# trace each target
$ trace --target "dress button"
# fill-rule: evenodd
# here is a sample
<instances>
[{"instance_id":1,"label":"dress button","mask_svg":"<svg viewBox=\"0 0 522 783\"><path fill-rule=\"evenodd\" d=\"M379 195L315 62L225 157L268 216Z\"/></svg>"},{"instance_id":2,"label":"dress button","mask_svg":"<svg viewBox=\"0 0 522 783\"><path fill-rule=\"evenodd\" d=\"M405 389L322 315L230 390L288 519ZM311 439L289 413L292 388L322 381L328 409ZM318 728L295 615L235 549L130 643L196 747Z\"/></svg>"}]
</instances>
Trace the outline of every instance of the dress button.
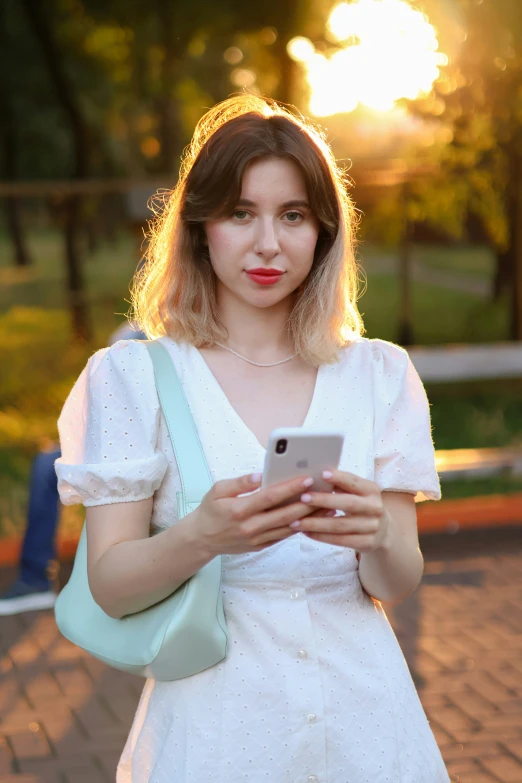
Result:
<instances>
[{"instance_id":1,"label":"dress button","mask_svg":"<svg viewBox=\"0 0 522 783\"><path fill-rule=\"evenodd\" d=\"M317 716L313 713L311 713L307 715L307 721L310 723L315 722Z\"/></svg>"},{"instance_id":2,"label":"dress button","mask_svg":"<svg viewBox=\"0 0 522 783\"><path fill-rule=\"evenodd\" d=\"M319 779L316 775L312 774L313 775L309 775L307 779L308 781L308 783L318 783Z\"/></svg>"},{"instance_id":3,"label":"dress button","mask_svg":"<svg viewBox=\"0 0 522 783\"><path fill-rule=\"evenodd\" d=\"M308 656L307 650L301 649L298 652L298 657L302 659L306 659Z\"/></svg>"},{"instance_id":4,"label":"dress button","mask_svg":"<svg viewBox=\"0 0 522 783\"><path fill-rule=\"evenodd\" d=\"M299 592L296 590L292 590L290 593L290 598L293 600L298 598L299 596Z\"/></svg>"}]
</instances>

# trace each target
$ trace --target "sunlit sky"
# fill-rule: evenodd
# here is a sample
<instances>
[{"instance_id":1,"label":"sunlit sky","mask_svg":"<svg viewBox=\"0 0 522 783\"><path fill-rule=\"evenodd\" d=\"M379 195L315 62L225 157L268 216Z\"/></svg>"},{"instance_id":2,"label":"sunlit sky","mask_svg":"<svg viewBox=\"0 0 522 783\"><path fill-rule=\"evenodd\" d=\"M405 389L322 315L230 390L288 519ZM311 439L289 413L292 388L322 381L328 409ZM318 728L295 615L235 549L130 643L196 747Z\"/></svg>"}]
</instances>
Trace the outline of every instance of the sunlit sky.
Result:
<instances>
[{"instance_id":1,"label":"sunlit sky","mask_svg":"<svg viewBox=\"0 0 522 783\"><path fill-rule=\"evenodd\" d=\"M343 2L335 6L329 15L325 37L336 46L332 54L317 51L311 41L303 37L293 38L288 45L288 52L304 69L310 89L309 111L318 117L353 111L360 105L379 111L391 111L400 98L414 99L430 92L433 84L440 74L440 68L448 64L448 57L438 50L438 42L435 30L426 16L405 0L355 0L351 3Z\"/></svg>"}]
</instances>

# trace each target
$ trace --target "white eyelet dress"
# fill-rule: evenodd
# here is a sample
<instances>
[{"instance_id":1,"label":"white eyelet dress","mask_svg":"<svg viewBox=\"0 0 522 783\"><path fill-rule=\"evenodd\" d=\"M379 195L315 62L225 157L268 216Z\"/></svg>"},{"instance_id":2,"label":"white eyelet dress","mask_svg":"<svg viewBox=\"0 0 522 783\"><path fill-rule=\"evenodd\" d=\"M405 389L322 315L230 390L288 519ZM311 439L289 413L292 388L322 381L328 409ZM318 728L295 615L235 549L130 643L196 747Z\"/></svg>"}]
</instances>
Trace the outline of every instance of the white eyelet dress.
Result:
<instances>
[{"instance_id":1,"label":"white eyelet dress","mask_svg":"<svg viewBox=\"0 0 522 783\"><path fill-rule=\"evenodd\" d=\"M223 556L223 595L230 640L228 658L196 676L172 682L147 681L117 769L117 783L378 783L449 783L448 775L396 638L379 603L368 597L361 588L355 551L344 547L316 542L299 533L260 552ZM62 454L55 464L62 503L83 503L86 507L154 497L152 524L160 529L176 524L176 492L180 490L177 468L157 396L150 356L142 343L125 339L92 355L65 403L58 422ZM417 493L433 499L440 498L430 426L429 408L423 386L405 351L388 342L360 338L342 351L339 363L320 367L306 428L338 428L346 433L340 468L375 481L381 489ZM193 415L214 481L263 470L265 451L232 407L198 349L165 337L160 340L172 355Z\"/></svg>"}]
</instances>

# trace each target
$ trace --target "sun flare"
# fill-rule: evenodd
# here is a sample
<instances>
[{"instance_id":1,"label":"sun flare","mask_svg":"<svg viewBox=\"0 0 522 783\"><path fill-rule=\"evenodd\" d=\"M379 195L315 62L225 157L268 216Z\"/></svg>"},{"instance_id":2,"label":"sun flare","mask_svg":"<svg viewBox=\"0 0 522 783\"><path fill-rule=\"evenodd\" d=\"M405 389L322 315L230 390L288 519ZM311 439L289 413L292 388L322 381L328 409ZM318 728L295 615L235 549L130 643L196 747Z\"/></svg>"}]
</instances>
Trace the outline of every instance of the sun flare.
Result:
<instances>
[{"instance_id":1,"label":"sun flare","mask_svg":"<svg viewBox=\"0 0 522 783\"><path fill-rule=\"evenodd\" d=\"M343 2L334 7L328 19L325 35L337 48L331 53L317 52L311 41L302 37L293 38L288 45L288 54L304 68L311 93L309 109L317 117L352 111L359 105L382 111L392 110L400 98L414 99L430 92L433 84L440 74L440 67L448 64L448 57L439 51L435 30L424 13L416 9L406 0L355 0L351 3Z\"/></svg>"}]
</instances>

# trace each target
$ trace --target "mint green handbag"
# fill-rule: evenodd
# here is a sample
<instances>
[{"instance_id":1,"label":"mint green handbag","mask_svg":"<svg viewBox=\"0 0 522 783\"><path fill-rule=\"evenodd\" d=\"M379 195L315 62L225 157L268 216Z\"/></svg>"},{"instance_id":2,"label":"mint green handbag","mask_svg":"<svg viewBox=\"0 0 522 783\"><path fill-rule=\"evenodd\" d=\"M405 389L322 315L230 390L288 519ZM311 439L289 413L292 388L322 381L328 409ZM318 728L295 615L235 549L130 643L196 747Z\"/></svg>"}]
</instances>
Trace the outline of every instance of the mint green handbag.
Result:
<instances>
[{"instance_id":1,"label":"mint green handbag","mask_svg":"<svg viewBox=\"0 0 522 783\"><path fill-rule=\"evenodd\" d=\"M59 630L69 640L111 666L137 675L163 680L174 680L190 676L215 665L226 657L228 634L223 608L221 585L221 556L215 557L169 596L151 607L119 619L108 616L93 599L88 583L86 530L84 524L70 578L55 602L55 616ZM182 491L177 493L178 519L196 508L213 483L194 422L172 360L166 349L158 341L142 341L149 351L153 364L156 384L180 474Z\"/></svg>"}]
</instances>

